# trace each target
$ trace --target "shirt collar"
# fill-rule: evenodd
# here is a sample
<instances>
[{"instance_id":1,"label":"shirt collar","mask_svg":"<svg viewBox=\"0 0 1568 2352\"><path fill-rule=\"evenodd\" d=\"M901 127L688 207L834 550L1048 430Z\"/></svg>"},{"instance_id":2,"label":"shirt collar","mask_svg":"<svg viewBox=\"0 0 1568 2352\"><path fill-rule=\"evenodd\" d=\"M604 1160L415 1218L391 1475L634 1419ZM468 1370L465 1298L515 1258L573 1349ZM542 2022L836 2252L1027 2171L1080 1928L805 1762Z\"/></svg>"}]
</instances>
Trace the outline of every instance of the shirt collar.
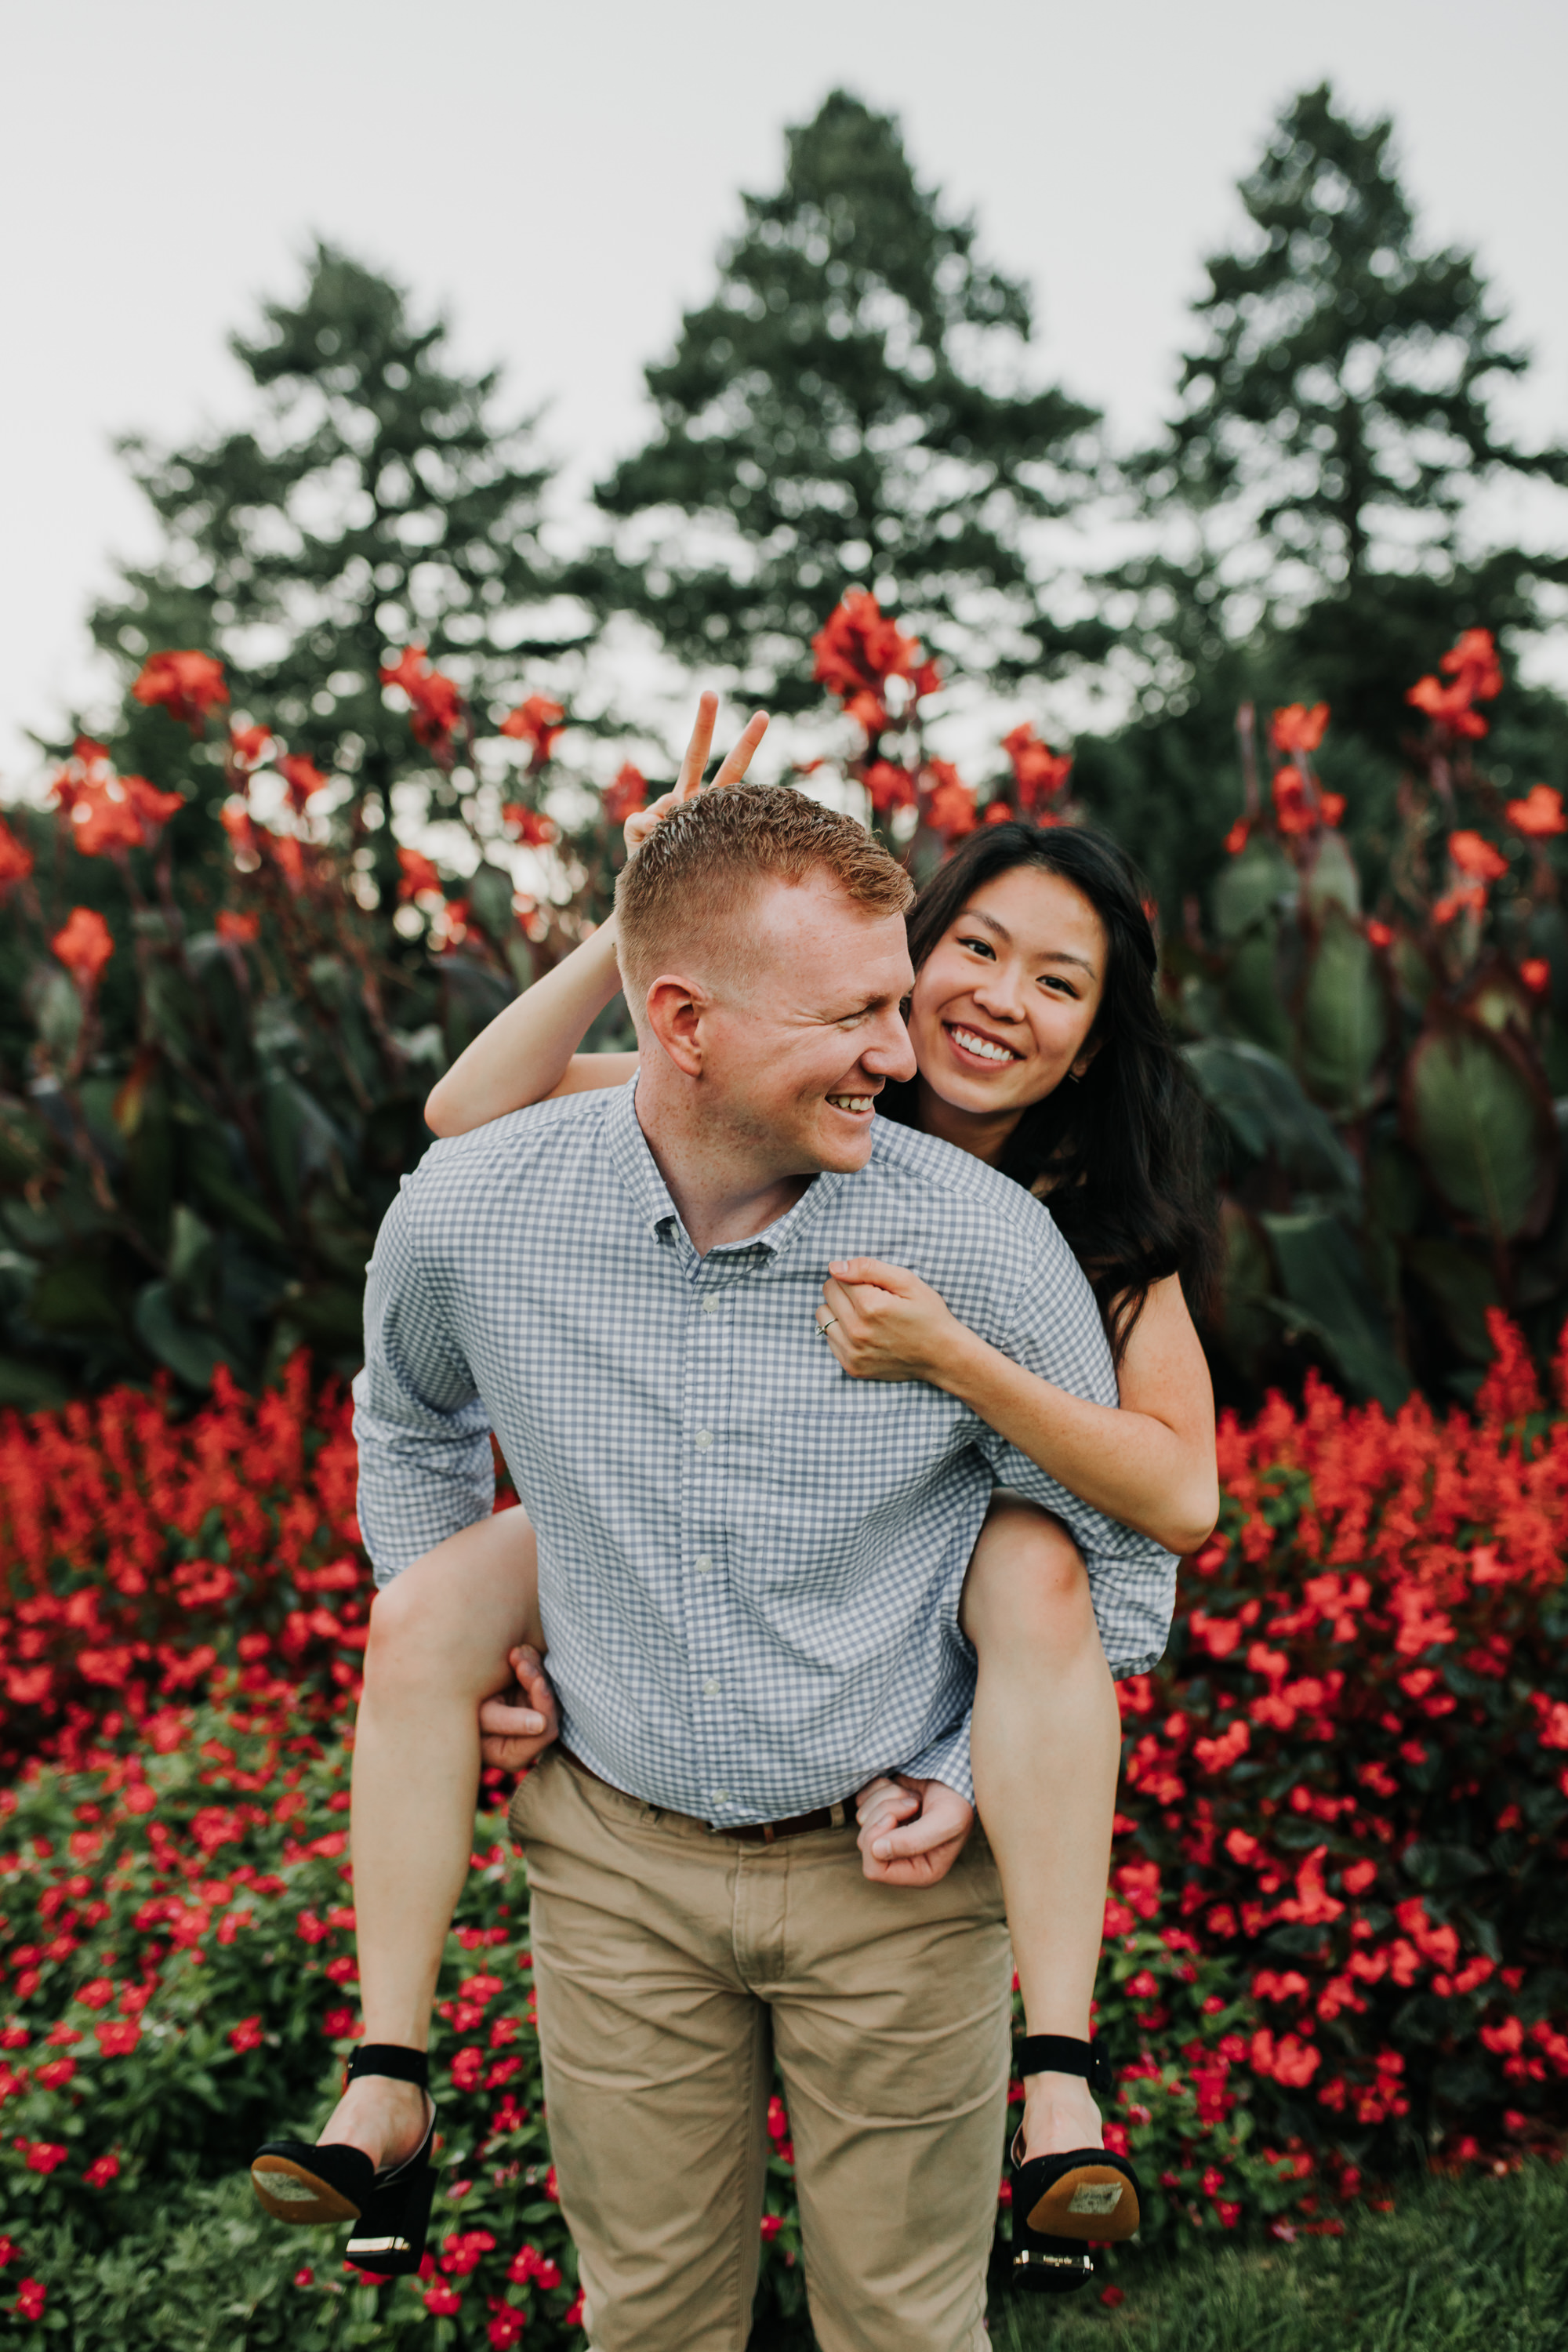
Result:
<instances>
[{"instance_id":1,"label":"shirt collar","mask_svg":"<svg viewBox=\"0 0 1568 2352\"><path fill-rule=\"evenodd\" d=\"M654 1237L670 1228L686 1238L679 1216L637 1116L635 1108L636 1075L609 1096L605 1129L607 1149L627 1190L637 1222ZM782 1255L852 1177L841 1172L826 1172L814 1177L795 1205L761 1233L736 1243L721 1244L710 1256L759 1249L773 1256Z\"/></svg>"}]
</instances>

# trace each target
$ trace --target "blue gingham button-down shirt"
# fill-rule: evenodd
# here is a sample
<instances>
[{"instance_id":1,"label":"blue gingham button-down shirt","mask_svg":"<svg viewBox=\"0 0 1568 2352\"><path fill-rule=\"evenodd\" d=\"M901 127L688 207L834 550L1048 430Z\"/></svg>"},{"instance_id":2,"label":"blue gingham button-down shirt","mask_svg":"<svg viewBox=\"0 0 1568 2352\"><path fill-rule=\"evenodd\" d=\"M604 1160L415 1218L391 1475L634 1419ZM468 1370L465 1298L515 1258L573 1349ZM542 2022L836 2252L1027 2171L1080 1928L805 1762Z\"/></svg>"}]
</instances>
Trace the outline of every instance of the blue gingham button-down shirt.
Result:
<instances>
[{"instance_id":1,"label":"blue gingham button-down shirt","mask_svg":"<svg viewBox=\"0 0 1568 2352\"><path fill-rule=\"evenodd\" d=\"M816 1315L829 1261L861 1254L909 1267L933 1286L962 1321L1029 1369L1089 1400L1115 1404L1116 1384L1100 1318L1085 1277L1044 1207L1012 1181L948 1145L880 1119L863 1171L816 1176L795 1206L761 1234L697 1255L637 1123L633 1083L527 1108L429 1150L383 1223L368 1276L365 1365L355 1384L360 1523L381 1583L493 1507L492 1428L538 1537L541 1611L565 1743L602 1778L643 1801L721 1824L786 1817L845 1799L881 1770L902 1769L973 1795L967 1752L974 1659L956 1622L961 1586L994 1484L1016 1488L1061 1515L1085 1556L1105 1652L1115 1674L1146 1669L1163 1648L1174 1596L1172 1556L1074 1498L954 1399L928 1384L855 1381L816 1333Z\"/></svg>"}]
</instances>

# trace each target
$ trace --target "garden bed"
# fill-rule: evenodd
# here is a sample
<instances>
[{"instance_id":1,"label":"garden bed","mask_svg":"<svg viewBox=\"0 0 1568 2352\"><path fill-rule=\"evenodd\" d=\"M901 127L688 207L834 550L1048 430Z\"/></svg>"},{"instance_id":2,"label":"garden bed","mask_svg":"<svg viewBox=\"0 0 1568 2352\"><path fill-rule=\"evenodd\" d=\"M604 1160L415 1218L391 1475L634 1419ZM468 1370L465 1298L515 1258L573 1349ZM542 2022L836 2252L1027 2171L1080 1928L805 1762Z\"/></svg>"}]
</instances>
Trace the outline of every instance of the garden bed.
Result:
<instances>
[{"instance_id":1,"label":"garden bed","mask_svg":"<svg viewBox=\"0 0 1568 2352\"><path fill-rule=\"evenodd\" d=\"M1 2328L21 2342L174 2346L184 2320L232 2288L234 2340L254 2347L422 2341L438 2347L580 2345L572 2250L553 2196L531 2013L524 1885L491 1782L443 1980L435 2074L447 2142L427 2276L378 2286L345 2271L327 2238L268 2230L247 2215L242 2164L264 2130L310 2126L329 2104L355 2026L346 1746L371 1587L354 1522L347 1399L296 1361L280 1389L251 1400L220 1376L209 1403L180 1422L161 1397L125 1391L0 1427L0 1545L7 1597L0 1626L0 1728L16 1783L0 1799ZM1160 1673L1122 1686L1127 1744L1099 2015L1124 2075L1110 2137L1132 2151L1150 2187L1149 2243L1274 2232L1280 2247L1329 2238L1421 2163L1479 2172L1557 2151L1567 2088L1568 1625L1562 1547L1568 1433L1500 1318L1498 1360L1471 1412L1348 1407L1321 1386L1222 1432L1222 1531L1184 1572L1176 1630ZM790 2329L802 2299L787 2116L773 2107L763 2299L774 2332Z\"/></svg>"}]
</instances>

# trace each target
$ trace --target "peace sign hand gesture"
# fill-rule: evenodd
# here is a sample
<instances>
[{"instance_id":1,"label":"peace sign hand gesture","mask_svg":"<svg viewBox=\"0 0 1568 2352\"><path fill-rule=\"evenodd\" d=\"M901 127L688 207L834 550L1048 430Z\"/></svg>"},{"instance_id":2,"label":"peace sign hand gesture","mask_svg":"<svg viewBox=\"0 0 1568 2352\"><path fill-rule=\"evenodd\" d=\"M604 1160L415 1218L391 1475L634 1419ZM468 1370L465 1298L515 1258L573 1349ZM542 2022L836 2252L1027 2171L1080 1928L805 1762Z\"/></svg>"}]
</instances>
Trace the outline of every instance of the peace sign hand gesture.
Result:
<instances>
[{"instance_id":1,"label":"peace sign hand gesture","mask_svg":"<svg viewBox=\"0 0 1568 2352\"><path fill-rule=\"evenodd\" d=\"M700 694L697 716L675 788L647 807L634 813L626 819L624 833L628 856L637 851L660 819L672 808L692 798L699 791L710 749L718 707L718 695L710 690ZM752 717L713 780L715 788L733 783L742 779L769 724L768 713L759 711Z\"/></svg>"}]
</instances>

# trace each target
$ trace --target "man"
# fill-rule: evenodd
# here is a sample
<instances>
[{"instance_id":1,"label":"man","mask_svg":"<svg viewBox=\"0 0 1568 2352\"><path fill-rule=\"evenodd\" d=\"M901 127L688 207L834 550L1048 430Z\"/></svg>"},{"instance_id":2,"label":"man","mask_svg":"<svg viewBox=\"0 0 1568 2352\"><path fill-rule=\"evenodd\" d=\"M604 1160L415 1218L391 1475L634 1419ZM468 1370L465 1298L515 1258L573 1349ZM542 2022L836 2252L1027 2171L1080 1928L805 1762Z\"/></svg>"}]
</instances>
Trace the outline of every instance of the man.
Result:
<instances>
[{"instance_id":1,"label":"man","mask_svg":"<svg viewBox=\"0 0 1568 2352\"><path fill-rule=\"evenodd\" d=\"M1124 1672L1158 1653L1169 1612L1167 1556L1085 1508L936 1388L852 1381L817 1336L819 1296L828 1264L864 1255L918 1270L963 1321L1049 1379L1104 1403L1117 1392L1093 1297L1049 1219L1021 1190L949 1146L874 1119L883 1082L913 1073L900 1007L912 982L903 926L909 878L860 827L791 791L739 785L674 810L626 867L618 898L621 967L642 1053L636 1087L565 1097L432 1150L384 1223L371 1273L359 1417L362 1527L383 1579L490 1509L492 1426L538 1535L541 1607L562 1743L521 1785L512 1813L532 1885L534 1966L552 2147L597 2352L742 2352L754 2290L772 2062L782 2069L793 2131L813 2321L824 2352L970 2352L980 2345L1007 2068L1008 1948L995 1868L971 1826L967 1741L973 1664L956 1625L962 1578L995 1483L1019 1487L1068 1519L1102 1599L1113 1591ZM926 1853L926 1885L895 1887L863 1876L846 1801L895 1763L919 1788L922 1811L900 1840Z\"/></svg>"}]
</instances>

